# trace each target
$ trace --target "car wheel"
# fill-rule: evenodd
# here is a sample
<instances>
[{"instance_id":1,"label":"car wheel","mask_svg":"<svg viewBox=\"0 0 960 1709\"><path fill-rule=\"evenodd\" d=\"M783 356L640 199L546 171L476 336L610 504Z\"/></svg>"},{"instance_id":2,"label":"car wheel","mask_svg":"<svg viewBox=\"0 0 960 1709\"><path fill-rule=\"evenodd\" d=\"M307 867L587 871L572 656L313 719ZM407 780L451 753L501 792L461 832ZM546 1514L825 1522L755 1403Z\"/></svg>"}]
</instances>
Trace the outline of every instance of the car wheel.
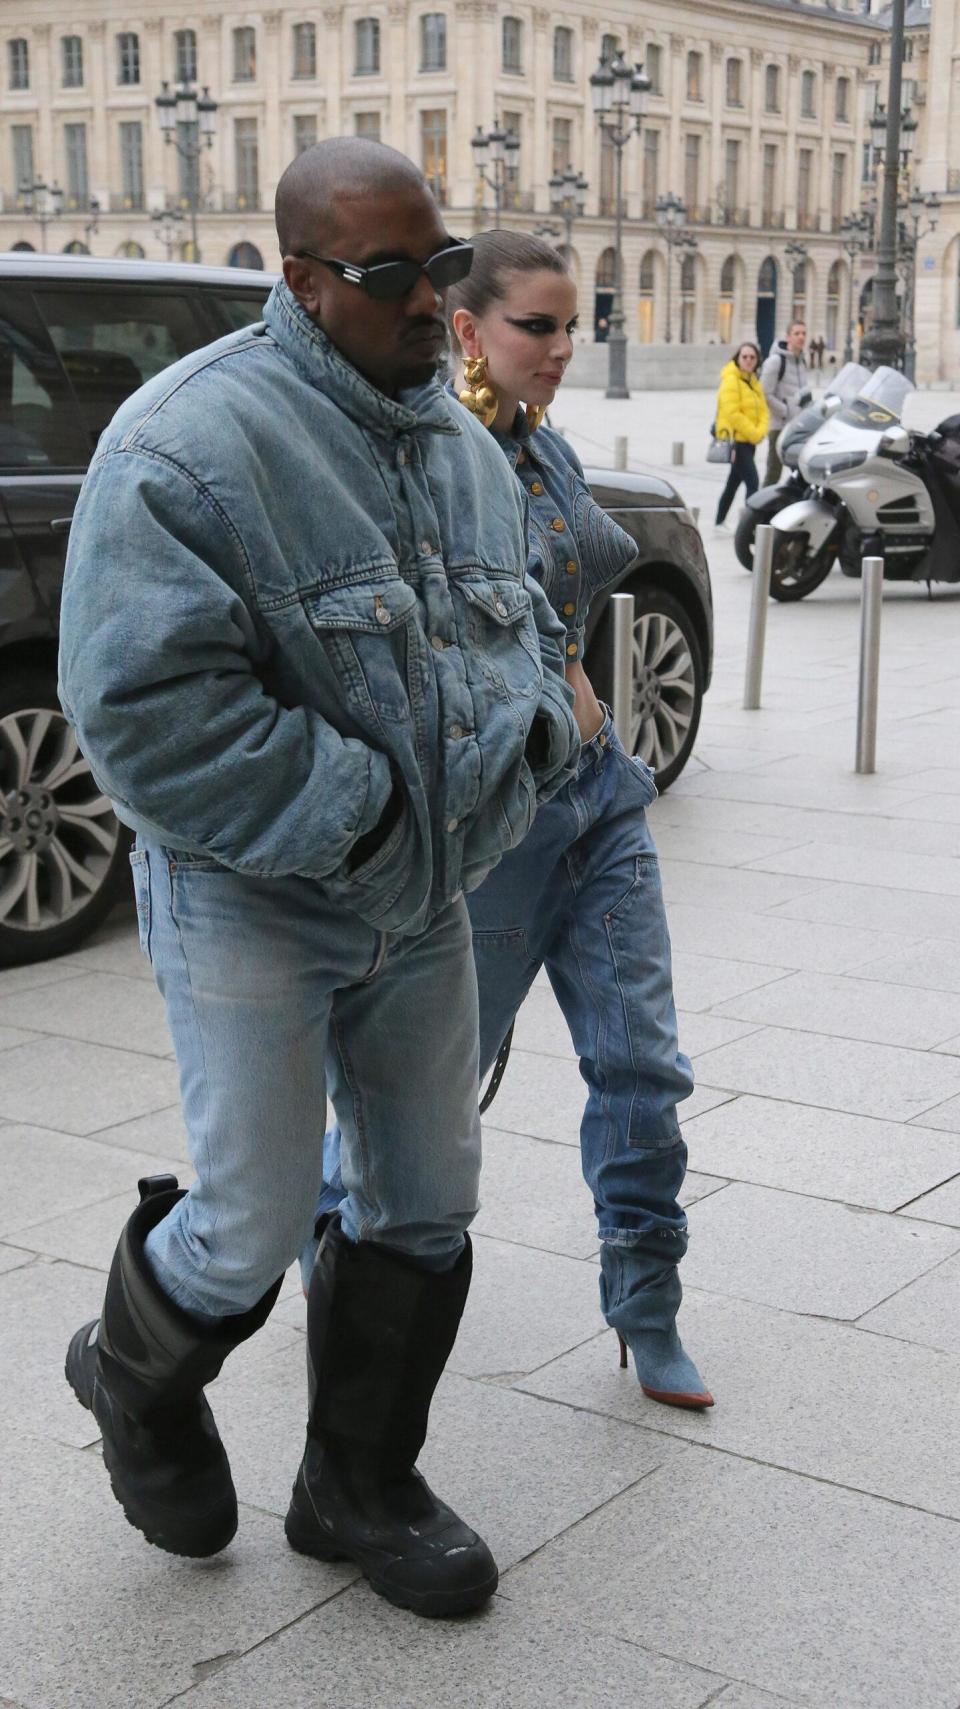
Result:
<instances>
[{"instance_id":1,"label":"car wheel","mask_svg":"<svg viewBox=\"0 0 960 1709\"><path fill-rule=\"evenodd\" d=\"M53 674L34 670L18 675L0 690L0 965L27 963L63 954L77 947L107 915L127 882L130 837L99 788L60 707Z\"/></svg>"},{"instance_id":2,"label":"car wheel","mask_svg":"<svg viewBox=\"0 0 960 1709\"><path fill-rule=\"evenodd\" d=\"M658 790L662 792L681 774L693 747L700 720L704 690L704 664L694 626L684 607L669 594L655 587L646 586L634 592L633 681L633 716L630 732L619 732L626 747L654 768Z\"/></svg>"}]
</instances>

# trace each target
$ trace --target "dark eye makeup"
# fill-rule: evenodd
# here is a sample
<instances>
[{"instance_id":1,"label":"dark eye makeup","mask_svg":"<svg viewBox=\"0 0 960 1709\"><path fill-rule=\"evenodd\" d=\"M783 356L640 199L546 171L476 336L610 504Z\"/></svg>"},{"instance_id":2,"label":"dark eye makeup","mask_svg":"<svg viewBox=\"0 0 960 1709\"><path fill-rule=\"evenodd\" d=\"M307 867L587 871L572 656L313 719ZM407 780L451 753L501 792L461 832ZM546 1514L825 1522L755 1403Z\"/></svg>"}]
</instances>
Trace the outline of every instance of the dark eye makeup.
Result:
<instances>
[{"instance_id":1,"label":"dark eye makeup","mask_svg":"<svg viewBox=\"0 0 960 1709\"><path fill-rule=\"evenodd\" d=\"M557 332L558 323L555 317L544 315L531 315L526 317L516 318L509 316L504 317L508 324L535 337L549 336ZM576 328L580 317L576 316L567 323L565 329L569 336Z\"/></svg>"}]
</instances>

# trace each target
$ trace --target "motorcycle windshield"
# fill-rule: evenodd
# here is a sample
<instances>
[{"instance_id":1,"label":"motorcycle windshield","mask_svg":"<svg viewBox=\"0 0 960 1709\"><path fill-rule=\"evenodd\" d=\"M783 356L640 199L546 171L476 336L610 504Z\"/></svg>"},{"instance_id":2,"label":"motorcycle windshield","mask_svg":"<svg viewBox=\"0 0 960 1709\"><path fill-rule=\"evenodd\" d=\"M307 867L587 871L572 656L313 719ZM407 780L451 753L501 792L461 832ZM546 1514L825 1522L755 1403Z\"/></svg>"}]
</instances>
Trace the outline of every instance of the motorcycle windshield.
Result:
<instances>
[{"instance_id":1,"label":"motorcycle windshield","mask_svg":"<svg viewBox=\"0 0 960 1709\"><path fill-rule=\"evenodd\" d=\"M915 389L910 380L900 371L888 366L881 366L872 373L866 383L860 389L858 395L880 405L899 418L902 414L904 401L907 395Z\"/></svg>"},{"instance_id":2,"label":"motorcycle windshield","mask_svg":"<svg viewBox=\"0 0 960 1709\"><path fill-rule=\"evenodd\" d=\"M861 394L871 378L870 370L857 362L848 362L840 369L827 388L825 395L838 397L845 401L849 401Z\"/></svg>"}]
</instances>

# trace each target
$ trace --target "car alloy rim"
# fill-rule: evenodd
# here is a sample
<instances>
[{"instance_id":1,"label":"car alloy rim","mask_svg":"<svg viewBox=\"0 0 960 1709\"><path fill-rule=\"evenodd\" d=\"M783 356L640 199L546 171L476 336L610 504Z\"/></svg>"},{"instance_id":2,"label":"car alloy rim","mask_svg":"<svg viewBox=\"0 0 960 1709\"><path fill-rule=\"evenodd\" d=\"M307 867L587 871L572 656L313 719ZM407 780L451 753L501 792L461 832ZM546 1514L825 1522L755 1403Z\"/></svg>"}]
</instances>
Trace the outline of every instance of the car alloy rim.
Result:
<instances>
[{"instance_id":1,"label":"car alloy rim","mask_svg":"<svg viewBox=\"0 0 960 1709\"><path fill-rule=\"evenodd\" d=\"M117 846L119 827L109 801L99 790L68 723L61 713L47 708L24 708L0 718L0 928L31 933L49 931L79 913L101 889Z\"/></svg>"},{"instance_id":2,"label":"car alloy rim","mask_svg":"<svg viewBox=\"0 0 960 1709\"><path fill-rule=\"evenodd\" d=\"M696 669L689 645L680 627L663 612L644 613L635 621L633 645L633 712L630 749L655 769L665 770L674 762L684 746L694 715L696 703Z\"/></svg>"}]
</instances>

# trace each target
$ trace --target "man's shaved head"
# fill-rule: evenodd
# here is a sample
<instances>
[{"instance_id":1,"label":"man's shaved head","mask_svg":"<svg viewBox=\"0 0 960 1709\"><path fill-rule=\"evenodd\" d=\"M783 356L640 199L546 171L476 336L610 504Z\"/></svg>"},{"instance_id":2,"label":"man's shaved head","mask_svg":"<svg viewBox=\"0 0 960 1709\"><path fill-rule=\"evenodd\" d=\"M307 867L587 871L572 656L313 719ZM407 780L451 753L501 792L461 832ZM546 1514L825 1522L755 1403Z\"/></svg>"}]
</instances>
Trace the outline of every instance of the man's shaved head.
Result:
<instances>
[{"instance_id":1,"label":"man's shaved head","mask_svg":"<svg viewBox=\"0 0 960 1709\"><path fill-rule=\"evenodd\" d=\"M316 143L299 154L283 173L276 190L275 217L281 257L292 255L302 248L325 249L333 240L346 210L342 205L366 197L377 197L426 187L423 175L408 157L392 148L365 137L333 137Z\"/></svg>"}]
</instances>

